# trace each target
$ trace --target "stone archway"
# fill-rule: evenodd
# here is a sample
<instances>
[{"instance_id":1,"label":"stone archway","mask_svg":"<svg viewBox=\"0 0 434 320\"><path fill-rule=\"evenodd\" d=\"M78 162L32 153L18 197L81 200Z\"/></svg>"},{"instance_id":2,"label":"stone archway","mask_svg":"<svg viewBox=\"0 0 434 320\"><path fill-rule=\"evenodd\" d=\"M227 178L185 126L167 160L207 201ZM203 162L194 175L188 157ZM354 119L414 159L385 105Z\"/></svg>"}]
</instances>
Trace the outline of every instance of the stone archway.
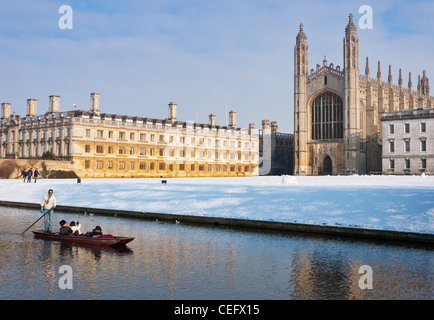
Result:
<instances>
[{"instance_id":1,"label":"stone archway","mask_svg":"<svg viewBox=\"0 0 434 320\"><path fill-rule=\"evenodd\" d=\"M326 155L323 160L322 163L321 170L320 174L325 175L332 175L333 173L333 169L332 158L331 160L330 156Z\"/></svg>"}]
</instances>

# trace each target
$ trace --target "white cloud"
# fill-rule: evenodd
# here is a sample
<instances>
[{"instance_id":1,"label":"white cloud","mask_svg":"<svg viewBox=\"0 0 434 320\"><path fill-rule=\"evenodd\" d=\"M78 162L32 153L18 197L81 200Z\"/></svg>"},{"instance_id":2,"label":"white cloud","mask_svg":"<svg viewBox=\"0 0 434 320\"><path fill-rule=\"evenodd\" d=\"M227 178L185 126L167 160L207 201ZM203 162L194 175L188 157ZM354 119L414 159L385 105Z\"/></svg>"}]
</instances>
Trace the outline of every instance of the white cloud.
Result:
<instances>
[{"instance_id":1,"label":"white cloud","mask_svg":"<svg viewBox=\"0 0 434 320\"><path fill-rule=\"evenodd\" d=\"M73 103L88 109L91 91L101 92L101 111L161 118L167 117L167 106L170 101L178 102L178 117L183 120L196 120L207 123L209 113L216 113L218 124L225 124L226 108L238 111L237 124L246 128L252 121L259 129L262 119L277 120L281 132L293 132L293 49L299 23L303 21L308 39L311 68L322 61L325 54L329 62L342 66L342 42L349 12L353 13L357 23L359 6L363 4L357 1L336 1L331 3L323 1L293 2L280 0L218 1L123 1L118 3L102 1L25 1L19 3L11 1L0 5L0 71L3 75L0 84L0 102L12 102L12 110L24 116L27 98L37 98L39 114L48 109L48 95L55 94L61 95L61 110L71 109ZM381 60L383 78L387 77L388 65L392 65L394 81L396 83L399 68L403 69L404 83L407 83L408 72L412 72L414 86L417 82L417 75L427 68L429 78L434 72L432 63L433 35L428 12L433 13L433 5L428 2L397 2L386 1L374 5L374 30L359 30L360 44L360 72L364 71L366 55L370 58L371 75L376 75L377 61ZM62 31L57 27L58 7L63 4L70 4L74 10L74 30ZM389 10L395 10L394 14L405 15L409 33L387 29L392 25Z\"/></svg>"}]
</instances>

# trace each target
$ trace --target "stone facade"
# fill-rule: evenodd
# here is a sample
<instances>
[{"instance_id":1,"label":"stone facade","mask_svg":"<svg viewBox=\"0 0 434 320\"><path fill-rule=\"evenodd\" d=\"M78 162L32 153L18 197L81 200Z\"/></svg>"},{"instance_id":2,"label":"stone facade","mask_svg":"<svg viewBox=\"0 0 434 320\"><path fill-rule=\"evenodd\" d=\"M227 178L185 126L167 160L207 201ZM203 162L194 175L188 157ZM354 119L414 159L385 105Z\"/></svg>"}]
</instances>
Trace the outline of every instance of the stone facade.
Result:
<instances>
[{"instance_id":1,"label":"stone facade","mask_svg":"<svg viewBox=\"0 0 434 320\"><path fill-rule=\"evenodd\" d=\"M424 100L420 99L420 104L418 109L384 113L381 116L383 130L383 153L382 157L384 174L434 174L434 108L424 109Z\"/></svg>"},{"instance_id":2,"label":"stone facade","mask_svg":"<svg viewBox=\"0 0 434 320\"><path fill-rule=\"evenodd\" d=\"M427 108L434 107L434 98L430 96L429 83L424 70L422 77L418 77L417 90L413 90L411 74L408 79L408 87L404 89L401 71L399 73L398 85L392 84L392 73L390 64L387 82L382 81L380 61L378 65L376 78L371 77L368 58L366 58L365 71L363 75L359 74L359 41L356 27L350 14L343 41L343 68L327 62L326 58L313 69L309 70L309 48L307 44L307 37L301 23L294 50L294 132L294 175L346 174L362 174L382 171L381 149L382 145L382 136L381 113L407 110L416 108L418 99L423 97Z\"/></svg>"},{"instance_id":3,"label":"stone facade","mask_svg":"<svg viewBox=\"0 0 434 320\"><path fill-rule=\"evenodd\" d=\"M10 104L3 103L0 132L0 158L37 159L49 150L59 160L71 161L79 177L185 177L218 176L258 176L259 146L258 135L254 133L254 124L250 125L249 129L236 128L236 112L231 110L229 126L216 126L215 115L210 115L209 124L177 121L177 105L173 101L169 105L169 117L165 119L156 119L100 113L99 93L92 93L90 111L78 110L59 112L59 96L50 96L49 111L42 115L36 115L37 101L33 99L28 101L28 111L25 118L10 113Z\"/></svg>"},{"instance_id":4,"label":"stone facade","mask_svg":"<svg viewBox=\"0 0 434 320\"><path fill-rule=\"evenodd\" d=\"M278 126L276 121L271 121L271 128L269 120L262 120L262 128L259 132L259 153L261 162L260 165L259 175L292 175L294 166L293 159L294 154L293 143L293 134L278 132Z\"/></svg>"}]
</instances>

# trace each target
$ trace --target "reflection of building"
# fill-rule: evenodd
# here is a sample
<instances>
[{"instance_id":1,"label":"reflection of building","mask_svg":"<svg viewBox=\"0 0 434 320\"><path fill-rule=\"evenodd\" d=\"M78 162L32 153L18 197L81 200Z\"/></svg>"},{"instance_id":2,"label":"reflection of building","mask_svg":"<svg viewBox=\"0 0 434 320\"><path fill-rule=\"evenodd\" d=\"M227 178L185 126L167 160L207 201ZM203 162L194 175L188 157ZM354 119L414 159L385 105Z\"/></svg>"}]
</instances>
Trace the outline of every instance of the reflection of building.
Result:
<instances>
[{"instance_id":1,"label":"reflection of building","mask_svg":"<svg viewBox=\"0 0 434 320\"><path fill-rule=\"evenodd\" d=\"M271 122L271 129L269 120L262 120L262 129L259 134L259 153L263 162L264 167L264 162L268 162L268 166L269 170L260 170L260 175L274 175L293 174L293 151L293 134L282 133L278 132L278 128L276 120ZM268 151L264 151L264 146L266 150L268 145L269 151L269 155L266 155Z\"/></svg>"},{"instance_id":2,"label":"reflection of building","mask_svg":"<svg viewBox=\"0 0 434 320\"><path fill-rule=\"evenodd\" d=\"M250 125L249 129L236 128L236 112L231 111L229 117L229 126L218 126L213 115L209 116L209 125L178 121L176 113L177 105L173 102L169 104L169 118L163 120L101 113L99 106L99 93L91 93L91 111L76 110L65 112L59 112L59 96L50 96L49 112L38 116L36 111L37 101L32 99L28 100L27 115L23 118L11 113L10 104L2 103L0 158L20 158L24 159L39 158L49 150L57 159L72 161L79 177L150 177L229 176L251 176L258 175L258 151L259 143L258 136L254 134L254 124Z\"/></svg>"},{"instance_id":3,"label":"reflection of building","mask_svg":"<svg viewBox=\"0 0 434 320\"><path fill-rule=\"evenodd\" d=\"M377 78L372 78L367 58L364 75L359 75L359 41L356 27L350 14L343 41L343 68L329 64L325 58L321 65L317 64L315 69L309 70L309 49L307 43L307 38L302 25L296 38L294 53L294 125L295 175L302 175L367 173L373 171L381 171L381 147L382 141L381 113L407 110L416 108L418 98L425 98L427 108L434 107L434 98L429 96L429 86L425 71L422 77L418 79L417 91L413 90L411 75L409 75L408 88L404 88L401 70L399 74L398 86L392 84L392 78L390 65L387 83L382 81L380 62L378 62Z\"/></svg>"},{"instance_id":4,"label":"reflection of building","mask_svg":"<svg viewBox=\"0 0 434 320\"><path fill-rule=\"evenodd\" d=\"M395 112L383 113L381 118L383 129L383 172L393 174L420 174L424 172L434 175L434 108L424 109L424 99L419 99L418 109Z\"/></svg>"}]
</instances>

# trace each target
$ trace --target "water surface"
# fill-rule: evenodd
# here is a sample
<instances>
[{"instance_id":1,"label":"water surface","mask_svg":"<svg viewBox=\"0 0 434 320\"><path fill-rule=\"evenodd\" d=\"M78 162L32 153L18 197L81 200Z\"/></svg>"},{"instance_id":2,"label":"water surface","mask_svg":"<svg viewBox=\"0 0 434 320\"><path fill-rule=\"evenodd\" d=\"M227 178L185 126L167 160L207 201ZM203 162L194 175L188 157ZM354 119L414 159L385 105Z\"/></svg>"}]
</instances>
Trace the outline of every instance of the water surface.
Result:
<instances>
[{"instance_id":1,"label":"water surface","mask_svg":"<svg viewBox=\"0 0 434 320\"><path fill-rule=\"evenodd\" d=\"M229 228L189 225L163 222L96 216L81 212L76 214L55 213L55 220L82 221L84 231L89 231L99 224L105 233L135 237L135 240L122 249L69 245L34 238L31 229L22 236L22 232L40 216L39 211L0 207L0 299L201 299L233 300L238 299L260 300L311 299L433 299L433 271L434 254L431 246L396 243L291 233L262 232ZM373 288L362 290L359 286L359 268L363 265L371 266L373 273ZM72 267L73 289L61 289L58 283L64 273L59 273L59 268L65 265ZM41 228L42 222L36 225L33 230Z\"/></svg>"}]
</instances>

